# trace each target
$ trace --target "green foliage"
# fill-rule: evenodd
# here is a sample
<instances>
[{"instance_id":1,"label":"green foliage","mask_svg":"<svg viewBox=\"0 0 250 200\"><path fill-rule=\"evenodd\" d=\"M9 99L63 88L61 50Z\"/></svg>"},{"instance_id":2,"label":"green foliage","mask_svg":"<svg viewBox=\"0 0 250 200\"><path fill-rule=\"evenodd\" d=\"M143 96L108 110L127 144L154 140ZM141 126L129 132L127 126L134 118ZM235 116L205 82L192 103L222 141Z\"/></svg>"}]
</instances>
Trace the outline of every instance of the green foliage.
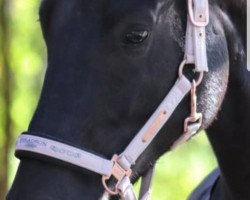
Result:
<instances>
[{"instance_id":1,"label":"green foliage","mask_svg":"<svg viewBox=\"0 0 250 200\"><path fill-rule=\"evenodd\" d=\"M12 74L11 78L13 83L12 90L11 116L12 120L12 129L15 134L14 139L21 132L26 130L30 120L36 107L39 95L46 64L44 64L46 48L43 42L40 27L38 13L39 1L29 0L22 1L12 0L9 4L10 19L9 20L11 44L10 49L11 57L10 61ZM12 182L18 162L14 157L14 149L11 149L11 154L9 155L11 166L11 172L9 180L10 184ZM14 140L13 145L14 147Z\"/></svg>"},{"instance_id":2,"label":"green foliage","mask_svg":"<svg viewBox=\"0 0 250 200\"><path fill-rule=\"evenodd\" d=\"M185 200L198 185L216 166L216 161L212 151L208 143L207 138L204 132L201 132L195 139L171 152L168 153L161 157L161 159L157 162L155 174L152 191L152 200ZM139 190L140 180L136 185L137 193Z\"/></svg>"},{"instance_id":3,"label":"green foliage","mask_svg":"<svg viewBox=\"0 0 250 200\"><path fill-rule=\"evenodd\" d=\"M21 1L19 0L12 0L9 7L10 11L11 45L11 63L12 79L14 83L13 87L12 96L11 116L13 121L13 129L16 138L21 131L27 130L28 125L36 106L39 96L44 72L46 64L46 48L43 42L40 27L38 20L38 9L40 1L30 0ZM158 161L156 175L153 187L153 200L165 199L174 200L181 200L185 199L200 181L215 167L216 162L204 134L187 144L173 152L167 154ZM11 165L11 169L9 185L11 184L19 161L13 157L13 148L9 156ZM0 129L0 141L3 134L1 127ZM2 101L2 97L0 97L0 106Z\"/></svg>"},{"instance_id":4,"label":"green foliage","mask_svg":"<svg viewBox=\"0 0 250 200\"><path fill-rule=\"evenodd\" d=\"M167 154L158 161L156 173L155 183L156 183L153 187L153 199L156 200L166 199L173 200L182 200L186 198L193 190L204 178L207 174L215 168L216 162L206 138L204 133L201 133L201 135L197 136L194 140L181 147L175 151L171 152Z\"/></svg>"}]
</instances>

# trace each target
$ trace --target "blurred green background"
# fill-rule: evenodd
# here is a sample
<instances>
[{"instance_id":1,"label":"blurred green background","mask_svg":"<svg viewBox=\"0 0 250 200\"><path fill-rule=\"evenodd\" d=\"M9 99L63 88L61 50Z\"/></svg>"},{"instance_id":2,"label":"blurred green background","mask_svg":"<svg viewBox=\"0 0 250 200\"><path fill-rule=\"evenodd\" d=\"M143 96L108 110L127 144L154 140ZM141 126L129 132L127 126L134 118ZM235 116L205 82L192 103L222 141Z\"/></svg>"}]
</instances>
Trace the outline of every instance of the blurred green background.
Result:
<instances>
[{"instance_id":1,"label":"blurred green background","mask_svg":"<svg viewBox=\"0 0 250 200\"><path fill-rule=\"evenodd\" d=\"M0 200L3 200L5 195L13 180L19 161L14 156L14 145L16 137L23 131L27 129L29 122L36 107L40 92L46 67L46 48L42 36L39 22L38 11L40 0L0 0ZM161 158L158 162L153 187L153 200L185 200L190 193L200 182L216 165L216 161L204 133L202 133L192 141L173 152L169 153Z\"/></svg>"}]
</instances>

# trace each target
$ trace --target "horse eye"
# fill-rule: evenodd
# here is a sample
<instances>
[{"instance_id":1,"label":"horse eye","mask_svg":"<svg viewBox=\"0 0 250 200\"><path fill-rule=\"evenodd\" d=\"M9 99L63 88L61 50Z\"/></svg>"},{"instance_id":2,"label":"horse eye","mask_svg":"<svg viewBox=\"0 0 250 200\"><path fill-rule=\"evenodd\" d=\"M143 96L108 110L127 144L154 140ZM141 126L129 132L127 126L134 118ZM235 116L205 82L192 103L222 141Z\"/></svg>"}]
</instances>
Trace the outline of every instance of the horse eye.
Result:
<instances>
[{"instance_id":1,"label":"horse eye","mask_svg":"<svg viewBox=\"0 0 250 200\"><path fill-rule=\"evenodd\" d=\"M149 31L143 30L138 30L136 31L132 31L126 34L124 38L124 41L122 41L126 44L135 44L133 45L139 44L143 42L147 39L149 35Z\"/></svg>"}]
</instances>

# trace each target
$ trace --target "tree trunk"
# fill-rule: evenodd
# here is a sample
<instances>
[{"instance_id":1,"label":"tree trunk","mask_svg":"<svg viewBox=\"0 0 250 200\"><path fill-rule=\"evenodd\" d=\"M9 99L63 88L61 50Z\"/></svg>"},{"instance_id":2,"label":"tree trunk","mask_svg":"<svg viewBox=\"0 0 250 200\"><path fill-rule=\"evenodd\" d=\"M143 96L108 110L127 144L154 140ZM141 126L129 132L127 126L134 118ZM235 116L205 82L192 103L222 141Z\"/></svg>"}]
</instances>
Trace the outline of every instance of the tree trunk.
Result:
<instances>
[{"instance_id":1,"label":"tree trunk","mask_svg":"<svg viewBox=\"0 0 250 200\"><path fill-rule=\"evenodd\" d=\"M10 50L9 52L10 44L9 26L8 19L8 14L7 3L9 3L9 0L0 0L0 27L1 35L0 42L1 40L0 49L0 75L1 73L0 79L2 100L3 104L1 106L2 114L0 122L1 124L3 136L2 134L2 140L0 148L0 200L4 200L8 187L9 162L8 157L12 138L11 127L11 116L10 112L11 106L11 77L9 61L10 55Z\"/></svg>"}]
</instances>

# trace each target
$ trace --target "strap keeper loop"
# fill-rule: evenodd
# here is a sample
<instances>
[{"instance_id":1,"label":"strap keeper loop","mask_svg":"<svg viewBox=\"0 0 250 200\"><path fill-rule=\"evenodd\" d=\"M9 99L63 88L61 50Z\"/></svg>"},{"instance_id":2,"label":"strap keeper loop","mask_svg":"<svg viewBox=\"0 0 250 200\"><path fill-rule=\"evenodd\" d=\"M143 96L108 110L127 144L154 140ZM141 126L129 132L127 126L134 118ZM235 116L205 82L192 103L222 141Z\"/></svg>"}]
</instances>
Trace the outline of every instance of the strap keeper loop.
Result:
<instances>
[{"instance_id":1,"label":"strap keeper loop","mask_svg":"<svg viewBox=\"0 0 250 200\"><path fill-rule=\"evenodd\" d=\"M189 17L191 22L194 26L201 27L206 27L209 23L209 5L208 0L188 0L188 7Z\"/></svg>"}]
</instances>

